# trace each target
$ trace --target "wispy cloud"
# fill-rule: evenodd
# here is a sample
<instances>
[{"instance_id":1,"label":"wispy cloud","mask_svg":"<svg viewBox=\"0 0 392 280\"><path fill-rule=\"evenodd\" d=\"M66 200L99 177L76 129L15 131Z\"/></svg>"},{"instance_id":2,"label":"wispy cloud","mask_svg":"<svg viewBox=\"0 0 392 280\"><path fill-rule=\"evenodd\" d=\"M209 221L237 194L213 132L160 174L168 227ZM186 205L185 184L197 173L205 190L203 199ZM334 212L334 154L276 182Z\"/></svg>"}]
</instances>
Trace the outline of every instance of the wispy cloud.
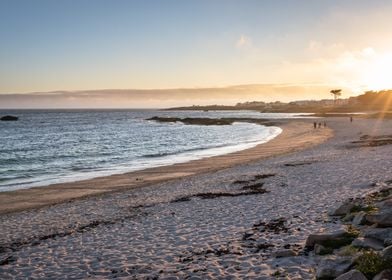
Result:
<instances>
[{"instance_id":1,"label":"wispy cloud","mask_svg":"<svg viewBox=\"0 0 392 280\"><path fill-rule=\"evenodd\" d=\"M236 47L241 49L242 48L252 47L253 46L252 39L249 37L245 35L241 35L236 42Z\"/></svg>"}]
</instances>

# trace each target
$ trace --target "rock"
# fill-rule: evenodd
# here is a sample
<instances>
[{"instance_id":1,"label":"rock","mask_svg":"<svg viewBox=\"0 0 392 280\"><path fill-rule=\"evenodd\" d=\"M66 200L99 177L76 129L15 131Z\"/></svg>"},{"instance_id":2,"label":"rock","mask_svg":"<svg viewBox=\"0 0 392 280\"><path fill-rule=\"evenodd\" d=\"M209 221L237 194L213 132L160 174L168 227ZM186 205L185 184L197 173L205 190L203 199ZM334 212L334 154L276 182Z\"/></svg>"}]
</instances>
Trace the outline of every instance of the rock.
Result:
<instances>
[{"instance_id":1,"label":"rock","mask_svg":"<svg viewBox=\"0 0 392 280\"><path fill-rule=\"evenodd\" d=\"M317 269L317 279L326 279L335 278L339 276L348 271L351 267L353 263L351 259L352 258L341 258L332 257L324 259L320 262L320 263Z\"/></svg>"},{"instance_id":2,"label":"rock","mask_svg":"<svg viewBox=\"0 0 392 280\"><path fill-rule=\"evenodd\" d=\"M9 115L8 115L1 117L0 120L3 121L17 121L18 119L18 117Z\"/></svg>"},{"instance_id":3,"label":"rock","mask_svg":"<svg viewBox=\"0 0 392 280\"><path fill-rule=\"evenodd\" d=\"M350 213L351 209L355 206L355 204L352 200L348 200L348 201L343 202L340 204L335 208L332 209L327 213L331 216L343 216L349 213Z\"/></svg>"},{"instance_id":4,"label":"rock","mask_svg":"<svg viewBox=\"0 0 392 280\"><path fill-rule=\"evenodd\" d=\"M392 245L392 239L390 238L388 238L384 240L384 246L387 247Z\"/></svg>"},{"instance_id":5,"label":"rock","mask_svg":"<svg viewBox=\"0 0 392 280\"><path fill-rule=\"evenodd\" d=\"M339 230L334 232L326 233L322 233L310 234L307 239L305 245L307 247L314 247L315 244L319 244L324 246L331 247L327 245L334 243L337 245L345 242L342 242L348 235L347 231L343 230ZM351 243L352 239L351 241L348 243Z\"/></svg>"},{"instance_id":6,"label":"rock","mask_svg":"<svg viewBox=\"0 0 392 280\"><path fill-rule=\"evenodd\" d=\"M374 238L379 240L385 243L386 240L392 240L392 228L371 228L363 230L363 236L365 237Z\"/></svg>"},{"instance_id":7,"label":"rock","mask_svg":"<svg viewBox=\"0 0 392 280\"><path fill-rule=\"evenodd\" d=\"M366 220L366 213L362 211L358 213L357 213L354 218L352 222L353 225L356 226L365 224Z\"/></svg>"},{"instance_id":8,"label":"rock","mask_svg":"<svg viewBox=\"0 0 392 280\"><path fill-rule=\"evenodd\" d=\"M359 271L354 269L347 272L345 273L336 278L335 280L367 280L367 278Z\"/></svg>"},{"instance_id":9,"label":"rock","mask_svg":"<svg viewBox=\"0 0 392 280\"><path fill-rule=\"evenodd\" d=\"M364 183L360 183L358 184L352 185L352 188L360 189L364 189L371 188L377 185L376 184L375 182L362 182Z\"/></svg>"},{"instance_id":10,"label":"rock","mask_svg":"<svg viewBox=\"0 0 392 280\"><path fill-rule=\"evenodd\" d=\"M324 246L319 244L315 244L314 249L315 254L318 255L322 255L331 254L333 251L333 249L324 247Z\"/></svg>"},{"instance_id":11,"label":"rock","mask_svg":"<svg viewBox=\"0 0 392 280\"><path fill-rule=\"evenodd\" d=\"M287 250L282 250L274 252L272 254L273 257L280 258L295 256L297 256L297 252L293 251L295 250L285 249Z\"/></svg>"},{"instance_id":12,"label":"rock","mask_svg":"<svg viewBox=\"0 0 392 280\"><path fill-rule=\"evenodd\" d=\"M373 279L374 280L388 280L392 279L392 269L389 269L385 270L376 275Z\"/></svg>"},{"instance_id":13,"label":"rock","mask_svg":"<svg viewBox=\"0 0 392 280\"><path fill-rule=\"evenodd\" d=\"M348 223L346 222L350 222L354 219L355 215L356 214L350 213L347 214L341 219L342 221Z\"/></svg>"},{"instance_id":14,"label":"rock","mask_svg":"<svg viewBox=\"0 0 392 280\"><path fill-rule=\"evenodd\" d=\"M385 259L392 259L392 245L389 246L383 249L382 253L381 254L382 258Z\"/></svg>"},{"instance_id":15,"label":"rock","mask_svg":"<svg viewBox=\"0 0 392 280\"><path fill-rule=\"evenodd\" d=\"M388 199L383 200L377 203L375 203L376 206L382 210L386 210L392 208L392 198L388 198Z\"/></svg>"},{"instance_id":16,"label":"rock","mask_svg":"<svg viewBox=\"0 0 392 280\"><path fill-rule=\"evenodd\" d=\"M371 223L376 224L377 224L378 227L392 227L392 208L388 209L386 209L374 214L370 214L366 216L366 220Z\"/></svg>"},{"instance_id":17,"label":"rock","mask_svg":"<svg viewBox=\"0 0 392 280\"><path fill-rule=\"evenodd\" d=\"M354 247L365 248L367 248L377 250L381 250L385 247L384 246L383 242L377 239L366 237L368 238L358 237L351 243Z\"/></svg>"}]
</instances>

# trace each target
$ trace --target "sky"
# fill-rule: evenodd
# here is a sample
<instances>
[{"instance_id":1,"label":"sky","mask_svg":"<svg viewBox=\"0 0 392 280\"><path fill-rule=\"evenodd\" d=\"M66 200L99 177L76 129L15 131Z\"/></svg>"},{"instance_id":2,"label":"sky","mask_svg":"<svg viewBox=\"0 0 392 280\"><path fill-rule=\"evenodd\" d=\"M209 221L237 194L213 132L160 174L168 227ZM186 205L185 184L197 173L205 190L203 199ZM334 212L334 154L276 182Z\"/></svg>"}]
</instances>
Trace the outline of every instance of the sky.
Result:
<instances>
[{"instance_id":1,"label":"sky","mask_svg":"<svg viewBox=\"0 0 392 280\"><path fill-rule=\"evenodd\" d=\"M330 98L329 90L333 88L343 88L343 97L359 94L366 90L376 90L392 88L392 37L390 32L392 28L392 1L362 0L320 0L316 1L294 0L263 1L259 0L215 0L203 1L103 0L0 0L0 107L17 106L17 102L23 101L23 106L29 107L29 92L41 96L43 92L57 92L56 98L91 94L95 90L101 90L101 96L114 106L149 107L153 106L188 105L198 102L203 104L214 103L227 104L246 99L270 101ZM127 100L120 101L117 95L107 89L130 89ZM52 107L50 99L46 94L45 102L35 106ZM232 88L238 85L246 86L250 91L237 91ZM84 98L86 104L65 103L70 107L88 105L88 98ZM178 89L187 89L181 94Z\"/></svg>"}]
</instances>

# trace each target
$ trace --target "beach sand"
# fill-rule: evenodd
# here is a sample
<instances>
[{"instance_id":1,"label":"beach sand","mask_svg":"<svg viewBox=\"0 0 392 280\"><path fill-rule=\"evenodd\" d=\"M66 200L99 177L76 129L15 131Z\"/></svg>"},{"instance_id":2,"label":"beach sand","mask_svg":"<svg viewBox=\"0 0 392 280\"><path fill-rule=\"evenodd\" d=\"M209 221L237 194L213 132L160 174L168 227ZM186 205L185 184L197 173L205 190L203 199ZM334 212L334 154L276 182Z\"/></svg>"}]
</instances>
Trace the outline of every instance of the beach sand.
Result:
<instances>
[{"instance_id":1,"label":"beach sand","mask_svg":"<svg viewBox=\"0 0 392 280\"><path fill-rule=\"evenodd\" d=\"M379 121L370 119L355 120L352 124L344 118L329 118L328 125L334 132L328 129L312 130L312 122L288 123L284 128L285 133L268 143L247 151L248 158L224 156L206 169L198 169L190 163L186 172L174 166L171 172L185 172L172 180L159 178L155 181L144 182L136 188L121 187L125 183L118 183L118 191L39 208L0 215L0 279L20 279L28 276L34 279L85 279L280 279L274 275L280 274L282 279L313 279L318 257L305 253L304 242L309 234L321 230L331 230L343 228L341 222L328 216L327 211L337 203L351 197L363 196L380 188L391 180L392 161L391 145L359 147L351 143L364 135L392 135L392 120ZM79 183L82 190L93 181L94 189L118 176L112 176ZM277 257L289 249L299 256ZM73 190L77 190L77 184L65 184ZM257 153L263 147L271 154ZM238 159L236 163L227 162L229 158ZM47 188L54 191L61 186ZM51 200L37 206L57 201ZM143 173L144 181L149 173ZM133 182L125 176L125 182ZM218 163L228 164L219 167Z\"/></svg>"},{"instance_id":2,"label":"beach sand","mask_svg":"<svg viewBox=\"0 0 392 280\"><path fill-rule=\"evenodd\" d=\"M309 123L299 122L282 122L283 132L273 140L250 149L215 157L201 159L179 164L148 169L124 174L108 176L75 182L58 184L42 187L5 192L0 192L0 214L51 205L78 198L110 192L140 187L178 178L217 170L248 162L294 151L318 144L332 136L332 131L329 129L313 129Z\"/></svg>"}]
</instances>

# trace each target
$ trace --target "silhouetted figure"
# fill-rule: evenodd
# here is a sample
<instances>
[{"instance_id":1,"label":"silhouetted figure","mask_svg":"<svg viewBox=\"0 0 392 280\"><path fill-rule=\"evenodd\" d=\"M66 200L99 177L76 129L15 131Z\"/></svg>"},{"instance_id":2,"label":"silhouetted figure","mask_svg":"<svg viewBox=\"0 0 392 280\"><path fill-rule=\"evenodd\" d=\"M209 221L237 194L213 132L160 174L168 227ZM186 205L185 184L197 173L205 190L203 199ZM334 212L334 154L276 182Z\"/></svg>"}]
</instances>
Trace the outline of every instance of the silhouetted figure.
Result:
<instances>
[{"instance_id":1,"label":"silhouetted figure","mask_svg":"<svg viewBox=\"0 0 392 280\"><path fill-rule=\"evenodd\" d=\"M314 129L318 128L317 127L317 123L315 122L312 124L314 125Z\"/></svg>"},{"instance_id":2,"label":"silhouetted figure","mask_svg":"<svg viewBox=\"0 0 392 280\"><path fill-rule=\"evenodd\" d=\"M353 117L351 115L350 120L350 122L353 122Z\"/></svg>"},{"instance_id":3,"label":"silhouetted figure","mask_svg":"<svg viewBox=\"0 0 392 280\"><path fill-rule=\"evenodd\" d=\"M321 128L321 122L318 123L318 128Z\"/></svg>"},{"instance_id":4,"label":"silhouetted figure","mask_svg":"<svg viewBox=\"0 0 392 280\"><path fill-rule=\"evenodd\" d=\"M324 123L324 127L326 127L327 126L325 120Z\"/></svg>"}]
</instances>

